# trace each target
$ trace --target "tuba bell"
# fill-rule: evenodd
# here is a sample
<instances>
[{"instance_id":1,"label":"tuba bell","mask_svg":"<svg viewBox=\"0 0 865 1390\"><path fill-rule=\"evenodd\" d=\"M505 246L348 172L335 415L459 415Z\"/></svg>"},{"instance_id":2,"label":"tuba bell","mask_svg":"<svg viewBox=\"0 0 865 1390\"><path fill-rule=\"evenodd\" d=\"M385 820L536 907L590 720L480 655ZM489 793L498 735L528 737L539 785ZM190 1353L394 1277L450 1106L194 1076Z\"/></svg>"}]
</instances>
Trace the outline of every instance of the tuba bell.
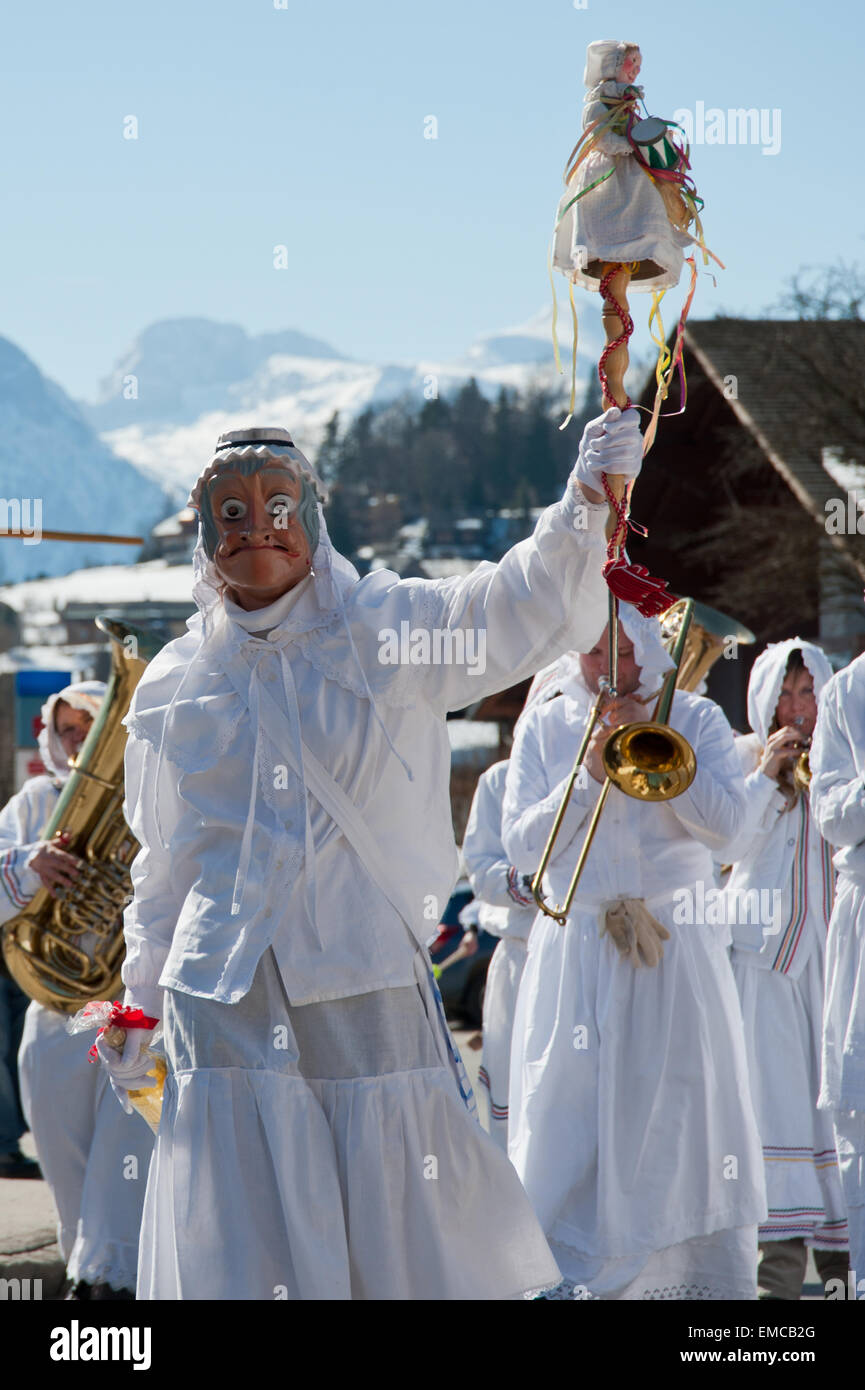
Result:
<instances>
[{"instance_id":1,"label":"tuba bell","mask_svg":"<svg viewBox=\"0 0 865 1390\"><path fill-rule=\"evenodd\" d=\"M122 912L132 896L130 867L139 847L122 814L124 795L123 770L126 733L121 724L148 660L162 646L162 635L144 631L104 615L95 622L112 640L112 667L105 698L41 837L47 841L64 830L69 832L68 851L81 857L81 868L72 887L60 891L56 897L40 887L26 908L6 924L3 930L3 956L10 974L29 997L60 1013L73 1013L92 1000L114 998L121 986L120 973L124 955Z\"/></svg>"}]
</instances>

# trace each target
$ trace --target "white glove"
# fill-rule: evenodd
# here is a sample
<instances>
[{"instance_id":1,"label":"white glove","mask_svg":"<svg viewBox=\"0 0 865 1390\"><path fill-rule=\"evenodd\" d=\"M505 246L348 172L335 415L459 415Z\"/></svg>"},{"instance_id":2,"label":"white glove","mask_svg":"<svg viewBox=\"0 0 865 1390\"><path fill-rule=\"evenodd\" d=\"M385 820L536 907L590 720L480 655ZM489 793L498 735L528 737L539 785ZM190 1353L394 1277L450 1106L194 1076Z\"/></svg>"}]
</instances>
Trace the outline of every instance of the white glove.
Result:
<instances>
[{"instance_id":1,"label":"white glove","mask_svg":"<svg viewBox=\"0 0 865 1390\"><path fill-rule=\"evenodd\" d=\"M588 423L584 430L572 476L578 484L584 484L598 493L604 493L600 473L622 474L632 482L641 470L643 441L639 426L639 415L636 409L630 408L623 412L613 405L600 417Z\"/></svg>"},{"instance_id":2,"label":"white glove","mask_svg":"<svg viewBox=\"0 0 865 1390\"><path fill-rule=\"evenodd\" d=\"M127 1093L131 1090L144 1089L156 1085L156 1077L146 1074L154 1069L154 1061L146 1053L156 1029L135 1028L127 1030L122 1054L108 1044L104 1031L96 1040L96 1051L108 1070L112 1089L126 1112L132 1114L133 1109Z\"/></svg>"}]
</instances>

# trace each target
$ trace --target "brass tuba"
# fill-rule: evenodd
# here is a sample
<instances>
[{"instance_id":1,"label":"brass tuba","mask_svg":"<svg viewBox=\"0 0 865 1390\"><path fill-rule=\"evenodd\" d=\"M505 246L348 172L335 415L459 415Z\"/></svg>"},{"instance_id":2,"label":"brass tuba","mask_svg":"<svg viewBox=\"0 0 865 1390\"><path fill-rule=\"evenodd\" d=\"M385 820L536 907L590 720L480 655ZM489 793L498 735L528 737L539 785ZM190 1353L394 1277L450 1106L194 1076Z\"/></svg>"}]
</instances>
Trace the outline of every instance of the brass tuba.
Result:
<instances>
[{"instance_id":1,"label":"brass tuba","mask_svg":"<svg viewBox=\"0 0 865 1390\"><path fill-rule=\"evenodd\" d=\"M114 998L121 986L120 972L124 956L122 912L132 896L130 866L139 848L121 813L124 796L123 770L126 733L121 724L148 659L160 648L162 638L103 615L95 623L112 638L112 669L104 701L42 835L47 841L64 829L69 832L68 850L83 861L74 885L54 896L41 887L26 908L3 927L3 956L10 974L29 997L58 1012L72 1014L91 1000Z\"/></svg>"}]
</instances>

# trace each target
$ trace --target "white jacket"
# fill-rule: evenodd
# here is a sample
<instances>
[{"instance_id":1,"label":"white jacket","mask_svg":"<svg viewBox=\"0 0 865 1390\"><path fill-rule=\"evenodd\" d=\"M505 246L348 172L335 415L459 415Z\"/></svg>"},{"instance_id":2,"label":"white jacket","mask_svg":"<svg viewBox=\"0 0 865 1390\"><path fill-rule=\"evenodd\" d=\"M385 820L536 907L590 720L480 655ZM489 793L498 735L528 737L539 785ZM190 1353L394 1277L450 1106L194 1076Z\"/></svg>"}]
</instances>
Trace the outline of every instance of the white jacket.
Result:
<instances>
[{"instance_id":1,"label":"white jacket","mask_svg":"<svg viewBox=\"0 0 865 1390\"><path fill-rule=\"evenodd\" d=\"M54 727L54 710L59 699L96 717L106 692L105 683L97 681L76 682L48 696L41 709L42 728L38 738L39 752L47 772L27 780L0 813L0 924L9 921L26 906L42 886L42 882L28 862L42 841L43 832L55 809L61 791L70 774L68 759Z\"/></svg>"},{"instance_id":2,"label":"white jacket","mask_svg":"<svg viewBox=\"0 0 865 1390\"><path fill-rule=\"evenodd\" d=\"M676 889L700 881L710 888L714 883L711 852L736 832L745 812L742 777L729 724L719 707L705 697L679 692L673 698L670 724L685 736L696 754L697 772L689 789L669 802L648 804L611 789L581 881L575 906L595 907L624 895L671 903ZM529 711L522 717L511 754L503 813L503 842L508 856L521 872L533 872L539 863L577 753L590 705L587 691L578 699L571 693ZM545 880L545 891L555 902L562 902L572 875L584 829L602 787L587 774L584 787L577 782L563 821ZM575 682L570 689L579 695Z\"/></svg>"},{"instance_id":3,"label":"white jacket","mask_svg":"<svg viewBox=\"0 0 865 1390\"><path fill-rule=\"evenodd\" d=\"M811 809L824 838L837 849L833 860L838 873L838 894L831 919L826 951L822 1076L819 1108L865 1112L865 992L862 987L865 952L865 911L862 904L865 893L865 655L861 655L829 681L822 694L811 752Z\"/></svg>"},{"instance_id":4,"label":"white jacket","mask_svg":"<svg viewBox=\"0 0 865 1390\"><path fill-rule=\"evenodd\" d=\"M823 650L796 637L767 646L752 669L748 694L749 718L754 734L735 740L745 776L746 818L741 830L721 857L734 865L726 886L727 920L733 923L734 963L799 977L815 949L822 958L834 894L834 876L830 848L823 840L804 796L791 811L777 783L759 771L759 764L774 718L790 652L800 649L818 698L832 672ZM761 910L761 921L742 894L754 895L754 891L775 895L768 915Z\"/></svg>"},{"instance_id":5,"label":"white jacket","mask_svg":"<svg viewBox=\"0 0 865 1390\"><path fill-rule=\"evenodd\" d=\"M490 766L479 778L467 824L462 850L473 892L480 903L479 926L496 935L527 940L537 908L530 890L523 882L523 875L507 860L501 840L501 816L508 762L504 760Z\"/></svg>"},{"instance_id":6,"label":"white jacket","mask_svg":"<svg viewBox=\"0 0 865 1390\"><path fill-rule=\"evenodd\" d=\"M9 921L24 909L42 885L42 881L27 862L42 839L42 831L53 813L60 793L59 783L49 775L43 774L27 780L0 812L0 914L0 924Z\"/></svg>"},{"instance_id":7,"label":"white jacket","mask_svg":"<svg viewBox=\"0 0 865 1390\"><path fill-rule=\"evenodd\" d=\"M254 637L224 611L199 541L196 596L202 613L147 666L127 719L126 816L142 847L132 869L135 897L126 914L126 999L161 1017L163 987L233 1003L249 990L260 956L272 944L290 1002L299 1004L414 983L413 958L436 924L457 876L457 858L451 826L446 713L526 678L563 650L594 643L607 619L603 576L605 505L578 509L571 482L563 499L543 512L532 537L515 546L497 565L484 563L463 579L401 581L385 570L357 581L324 534L313 559L313 581L263 639ZM464 664L383 664L381 632L483 632L486 670ZM355 842L367 836L367 850L359 858L344 829L353 818ZM330 574L340 575L340 593L322 581ZM245 621L267 622L267 609Z\"/></svg>"},{"instance_id":8,"label":"white jacket","mask_svg":"<svg viewBox=\"0 0 865 1390\"><path fill-rule=\"evenodd\" d=\"M822 834L837 850L833 861L839 873L865 887L865 654L830 679L822 692L809 761L812 775L810 797L812 810Z\"/></svg>"}]
</instances>

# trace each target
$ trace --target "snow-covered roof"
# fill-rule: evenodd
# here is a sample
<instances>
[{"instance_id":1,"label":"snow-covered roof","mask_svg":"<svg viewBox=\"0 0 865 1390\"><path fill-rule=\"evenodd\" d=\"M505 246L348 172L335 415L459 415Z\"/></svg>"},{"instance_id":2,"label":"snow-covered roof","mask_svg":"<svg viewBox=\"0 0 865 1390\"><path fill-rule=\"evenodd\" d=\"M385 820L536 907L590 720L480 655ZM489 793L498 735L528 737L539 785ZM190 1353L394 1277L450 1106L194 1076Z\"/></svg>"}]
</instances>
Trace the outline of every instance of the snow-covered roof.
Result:
<instances>
[{"instance_id":1,"label":"snow-covered roof","mask_svg":"<svg viewBox=\"0 0 865 1390\"><path fill-rule=\"evenodd\" d=\"M0 601L22 614L53 609L59 611L72 604L113 606L132 603L168 603L193 605L192 592L192 568L191 564L171 565L164 560L156 560L137 564L93 567L72 572L63 576L27 581L0 587Z\"/></svg>"},{"instance_id":2,"label":"snow-covered roof","mask_svg":"<svg viewBox=\"0 0 865 1390\"><path fill-rule=\"evenodd\" d=\"M856 506L860 511L865 510L865 465L844 457L845 452L842 448L824 446L821 451L823 468L846 493L856 493Z\"/></svg>"},{"instance_id":3,"label":"snow-covered roof","mask_svg":"<svg viewBox=\"0 0 865 1390\"><path fill-rule=\"evenodd\" d=\"M94 663L104 655L104 648L98 645L84 644L77 646L16 646L0 655L0 674L25 670L51 670L68 671L76 678L87 679L94 669ZM88 673L78 677L81 672Z\"/></svg>"},{"instance_id":4,"label":"snow-covered roof","mask_svg":"<svg viewBox=\"0 0 865 1390\"><path fill-rule=\"evenodd\" d=\"M452 764L463 766L475 766L482 768L488 766L499 747L500 735L499 725L493 722L458 719L447 720L447 729L451 746Z\"/></svg>"}]
</instances>

